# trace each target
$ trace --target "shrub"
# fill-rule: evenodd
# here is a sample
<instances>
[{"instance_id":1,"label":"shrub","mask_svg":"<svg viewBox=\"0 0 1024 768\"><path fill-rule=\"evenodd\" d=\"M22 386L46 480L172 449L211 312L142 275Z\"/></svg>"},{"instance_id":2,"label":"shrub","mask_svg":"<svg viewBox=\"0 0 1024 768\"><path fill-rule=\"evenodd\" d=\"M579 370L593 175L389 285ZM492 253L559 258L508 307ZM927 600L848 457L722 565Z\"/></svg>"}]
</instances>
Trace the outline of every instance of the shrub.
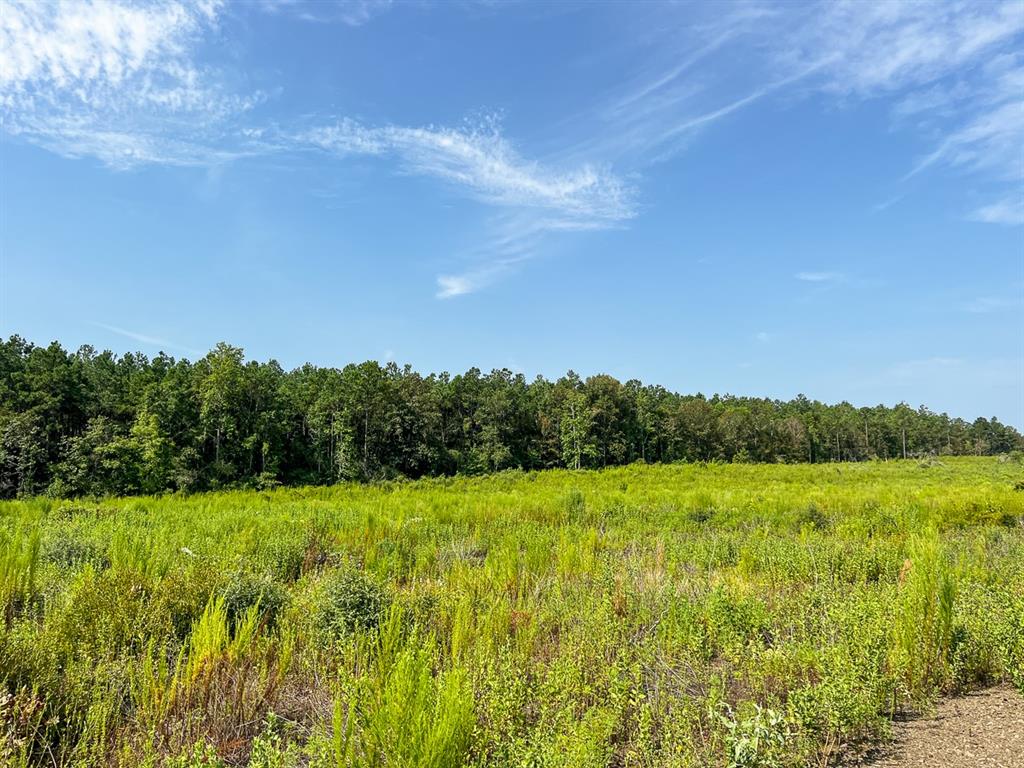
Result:
<instances>
[{"instance_id":1,"label":"shrub","mask_svg":"<svg viewBox=\"0 0 1024 768\"><path fill-rule=\"evenodd\" d=\"M831 524L830 518L819 507L815 502L811 502L798 514L797 519L798 528L807 527L819 531L827 530Z\"/></svg>"},{"instance_id":2,"label":"shrub","mask_svg":"<svg viewBox=\"0 0 1024 768\"><path fill-rule=\"evenodd\" d=\"M687 518L692 522L699 524L708 523L715 515L715 508L708 506L702 506L690 510L687 514Z\"/></svg>"},{"instance_id":3,"label":"shrub","mask_svg":"<svg viewBox=\"0 0 1024 768\"><path fill-rule=\"evenodd\" d=\"M1012 588L1007 589L1004 597L1005 614L996 631L1004 668L1008 677L1019 690L1024 694L1024 601L1018 591L1015 595Z\"/></svg>"},{"instance_id":4,"label":"shrub","mask_svg":"<svg viewBox=\"0 0 1024 768\"><path fill-rule=\"evenodd\" d=\"M301 759L300 750L297 743L293 740L295 735L289 727L291 724L272 713L267 716L264 731L253 739L249 760L248 768L298 768Z\"/></svg>"},{"instance_id":5,"label":"shrub","mask_svg":"<svg viewBox=\"0 0 1024 768\"><path fill-rule=\"evenodd\" d=\"M258 606L260 616L268 628L274 627L281 611L288 601L288 594L278 583L267 577L258 577L245 572L237 572L232 575L223 591L224 606L231 628L235 627L251 608Z\"/></svg>"},{"instance_id":6,"label":"shrub","mask_svg":"<svg viewBox=\"0 0 1024 768\"><path fill-rule=\"evenodd\" d=\"M254 560L260 570L264 570L275 578L285 583L294 581L301 576L307 548L307 540L301 531L291 531L273 537L261 543L254 555Z\"/></svg>"},{"instance_id":7,"label":"shrub","mask_svg":"<svg viewBox=\"0 0 1024 768\"><path fill-rule=\"evenodd\" d=\"M204 740L195 743L192 748L177 756L168 759L165 764L166 768L227 768L227 764L220 758L214 745Z\"/></svg>"},{"instance_id":8,"label":"shrub","mask_svg":"<svg viewBox=\"0 0 1024 768\"><path fill-rule=\"evenodd\" d=\"M353 568L343 568L328 575L322 583L318 602L316 621L320 629L330 636L341 637L358 630L370 629L378 625L390 601L388 595L362 572Z\"/></svg>"},{"instance_id":9,"label":"shrub","mask_svg":"<svg viewBox=\"0 0 1024 768\"><path fill-rule=\"evenodd\" d=\"M43 543L42 550L43 560L63 568L72 568L89 562L99 569L107 568L110 564L105 553L96 542L87 538L73 529L63 528L46 538Z\"/></svg>"},{"instance_id":10,"label":"shrub","mask_svg":"<svg viewBox=\"0 0 1024 768\"><path fill-rule=\"evenodd\" d=\"M783 765L787 743L790 738L789 728L783 713L754 704L753 711L745 716L739 716L726 706L724 712L718 716L725 729L725 740L727 764L728 768L778 768Z\"/></svg>"}]
</instances>

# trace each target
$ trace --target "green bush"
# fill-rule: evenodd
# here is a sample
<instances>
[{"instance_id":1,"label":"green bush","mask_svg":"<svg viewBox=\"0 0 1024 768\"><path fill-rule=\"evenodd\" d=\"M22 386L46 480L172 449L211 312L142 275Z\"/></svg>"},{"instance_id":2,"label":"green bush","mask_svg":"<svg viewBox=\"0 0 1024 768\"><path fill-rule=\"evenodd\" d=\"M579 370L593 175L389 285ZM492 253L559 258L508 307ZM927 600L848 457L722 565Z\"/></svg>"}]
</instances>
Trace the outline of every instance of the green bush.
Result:
<instances>
[{"instance_id":1,"label":"green bush","mask_svg":"<svg viewBox=\"0 0 1024 768\"><path fill-rule=\"evenodd\" d=\"M1007 676L1020 691L1024 694L1024 598L1021 591L1014 591L1011 586L1003 595L1005 613L995 633L998 639L1002 664Z\"/></svg>"},{"instance_id":2,"label":"green bush","mask_svg":"<svg viewBox=\"0 0 1024 768\"><path fill-rule=\"evenodd\" d=\"M321 631L331 636L342 637L356 631L374 628L379 624L390 603L388 594L363 572L349 566L327 574L320 587L316 611L316 622Z\"/></svg>"},{"instance_id":3,"label":"green bush","mask_svg":"<svg viewBox=\"0 0 1024 768\"><path fill-rule=\"evenodd\" d=\"M725 749L728 768L780 768L784 763L787 745L791 738L789 727L783 714L775 710L755 704L750 712L740 716L728 707L718 716L725 730Z\"/></svg>"},{"instance_id":4,"label":"green bush","mask_svg":"<svg viewBox=\"0 0 1024 768\"><path fill-rule=\"evenodd\" d=\"M813 530L820 531L827 530L831 525L831 518L814 502L812 502L797 514L797 525L798 529L806 526Z\"/></svg>"},{"instance_id":5,"label":"green bush","mask_svg":"<svg viewBox=\"0 0 1024 768\"><path fill-rule=\"evenodd\" d=\"M235 627L251 608L257 606L262 620L269 629L276 625L278 617L288 600L288 594L281 585L267 577L258 577L245 572L236 572L229 579L222 593L226 613L231 627Z\"/></svg>"},{"instance_id":6,"label":"green bush","mask_svg":"<svg viewBox=\"0 0 1024 768\"><path fill-rule=\"evenodd\" d=\"M96 542L86 537L74 529L62 528L47 537L43 543L42 550L43 560L62 568L72 568L86 563L90 563L100 570L109 567L110 563L103 548Z\"/></svg>"}]
</instances>

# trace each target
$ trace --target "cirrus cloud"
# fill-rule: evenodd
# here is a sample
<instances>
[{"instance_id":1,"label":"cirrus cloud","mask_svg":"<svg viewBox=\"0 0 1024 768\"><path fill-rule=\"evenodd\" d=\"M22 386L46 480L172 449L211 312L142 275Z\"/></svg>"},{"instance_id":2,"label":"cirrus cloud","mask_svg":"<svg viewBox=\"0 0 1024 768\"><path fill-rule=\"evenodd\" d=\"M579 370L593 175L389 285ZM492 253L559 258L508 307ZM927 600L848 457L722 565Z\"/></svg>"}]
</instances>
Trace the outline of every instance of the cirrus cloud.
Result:
<instances>
[{"instance_id":1,"label":"cirrus cloud","mask_svg":"<svg viewBox=\"0 0 1024 768\"><path fill-rule=\"evenodd\" d=\"M6 1L0 20L0 109L4 130L69 157L92 156L111 166L121 168L146 163L205 165L247 152L228 133L231 119L247 111L261 100L261 94L237 94L221 86L217 72L195 64L195 47L216 27L223 4L220 0L177 0L140 4L116 0L56 0L49 2Z\"/></svg>"},{"instance_id":2,"label":"cirrus cloud","mask_svg":"<svg viewBox=\"0 0 1024 768\"><path fill-rule=\"evenodd\" d=\"M575 168L561 170L524 159L501 133L496 118L488 118L456 128L440 127L366 126L347 118L333 125L313 129L298 135L297 140L341 156L365 154L394 156L407 171L442 179L467 189L486 202L504 206L526 207L552 210L579 226L608 224L631 218L635 213L632 189L607 169L585 164Z\"/></svg>"}]
</instances>

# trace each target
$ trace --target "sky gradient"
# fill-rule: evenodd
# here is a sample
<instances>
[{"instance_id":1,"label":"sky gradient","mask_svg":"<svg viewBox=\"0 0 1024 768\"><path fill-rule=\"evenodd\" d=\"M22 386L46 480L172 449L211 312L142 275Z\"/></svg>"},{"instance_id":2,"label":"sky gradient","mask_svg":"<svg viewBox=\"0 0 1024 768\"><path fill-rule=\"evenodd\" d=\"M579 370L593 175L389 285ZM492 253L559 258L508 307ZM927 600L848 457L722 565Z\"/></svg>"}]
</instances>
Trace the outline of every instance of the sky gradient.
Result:
<instances>
[{"instance_id":1,"label":"sky gradient","mask_svg":"<svg viewBox=\"0 0 1024 768\"><path fill-rule=\"evenodd\" d=\"M33 340L195 357L222 339L286 366L394 359L425 371L507 367L531 376L605 372L681 390L848 401L860 406L903 401L964 417L991 416L1024 426L1024 2L643 4L487 2L72 2L52 4L5 0L0 16L0 332Z\"/></svg>"}]
</instances>

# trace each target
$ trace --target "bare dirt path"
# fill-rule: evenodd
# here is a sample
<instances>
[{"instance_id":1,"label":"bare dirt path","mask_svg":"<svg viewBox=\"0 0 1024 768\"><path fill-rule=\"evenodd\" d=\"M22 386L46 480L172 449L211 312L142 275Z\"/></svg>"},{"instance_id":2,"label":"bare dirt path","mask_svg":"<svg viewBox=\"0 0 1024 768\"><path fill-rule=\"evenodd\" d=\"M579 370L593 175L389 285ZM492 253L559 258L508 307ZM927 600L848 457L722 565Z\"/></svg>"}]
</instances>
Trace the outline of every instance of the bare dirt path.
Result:
<instances>
[{"instance_id":1,"label":"bare dirt path","mask_svg":"<svg viewBox=\"0 0 1024 768\"><path fill-rule=\"evenodd\" d=\"M1024 768L1024 697L1012 687L1000 686L942 702L933 716L894 724L894 741L878 754L860 765L872 768Z\"/></svg>"}]
</instances>

